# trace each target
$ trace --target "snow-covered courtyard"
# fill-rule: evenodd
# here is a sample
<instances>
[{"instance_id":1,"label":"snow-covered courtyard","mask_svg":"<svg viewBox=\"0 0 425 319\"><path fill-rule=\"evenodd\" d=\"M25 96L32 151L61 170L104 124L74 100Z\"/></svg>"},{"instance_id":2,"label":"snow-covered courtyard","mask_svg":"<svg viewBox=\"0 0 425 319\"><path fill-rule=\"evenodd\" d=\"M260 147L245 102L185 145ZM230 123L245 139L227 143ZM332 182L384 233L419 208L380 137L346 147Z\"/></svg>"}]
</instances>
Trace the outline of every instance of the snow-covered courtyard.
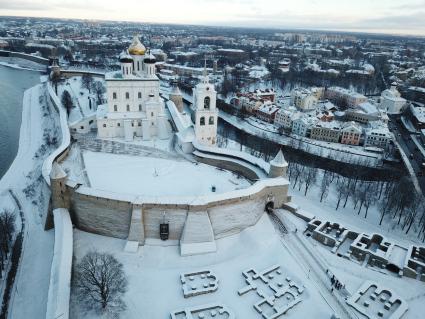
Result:
<instances>
[{"instance_id":1,"label":"snow-covered courtyard","mask_svg":"<svg viewBox=\"0 0 425 319\"><path fill-rule=\"evenodd\" d=\"M83 153L84 160L91 186L96 189L101 190L135 195L158 196L195 196L211 194L215 186L215 193L222 193L251 186L248 180L238 176L231 172L223 170L207 165L198 163L194 163L181 159L167 159L152 157L121 155L87 151Z\"/></svg>"},{"instance_id":2,"label":"snow-covered courtyard","mask_svg":"<svg viewBox=\"0 0 425 319\"><path fill-rule=\"evenodd\" d=\"M124 252L125 241L95 235L75 230L74 235L74 251L77 261L89 251L94 249L111 253L122 263L129 282L129 289L125 296L128 309L122 314L122 318L133 319L169 318L171 312L185 308L210 304L225 304L238 318L251 319L259 319L263 317L252 306L262 300L253 290L239 296L238 291L247 286L243 272L253 268L259 272L276 265L280 266L278 273L282 278L282 285L288 280L304 291L299 296L301 300L282 317L287 318L329 318L333 312L315 287L315 283L308 277L308 270L299 266L287 249L282 244L279 237L267 215L263 215L257 225L247 229L237 235L217 240L217 253L185 257L180 257L179 246L155 246L147 245L139 248L139 253L133 254ZM180 275L190 271L208 270L216 275L218 282L218 289L214 292L204 294L184 299ZM73 309L72 318L90 318L90 316L82 316L75 302L71 305ZM263 293L274 295L265 287L261 286Z\"/></svg>"}]
</instances>

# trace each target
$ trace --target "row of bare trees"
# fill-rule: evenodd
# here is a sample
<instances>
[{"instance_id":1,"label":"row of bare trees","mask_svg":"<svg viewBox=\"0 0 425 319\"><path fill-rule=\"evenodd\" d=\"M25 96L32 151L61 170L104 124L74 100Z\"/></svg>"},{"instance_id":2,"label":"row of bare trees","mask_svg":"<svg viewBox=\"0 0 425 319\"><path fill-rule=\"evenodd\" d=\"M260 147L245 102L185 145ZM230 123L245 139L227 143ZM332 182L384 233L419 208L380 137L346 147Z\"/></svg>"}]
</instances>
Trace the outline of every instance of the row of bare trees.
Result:
<instances>
[{"instance_id":1,"label":"row of bare trees","mask_svg":"<svg viewBox=\"0 0 425 319\"><path fill-rule=\"evenodd\" d=\"M425 197L421 194L417 193L411 181L408 177L404 176L399 179L384 181L369 181L361 174L361 170L353 170L353 176L343 176L333 172L302 165L297 163L291 162L288 168L288 177L291 182L292 188L303 192L305 197L313 186L317 187L317 193L322 203L330 193L334 193L335 197L335 209L338 210L352 204L352 210L367 219L371 206L375 206L380 215L379 218L379 226L385 222L390 223L395 227L399 227L407 234L413 230L417 235L420 240L425 241Z\"/></svg>"},{"instance_id":2,"label":"row of bare trees","mask_svg":"<svg viewBox=\"0 0 425 319\"><path fill-rule=\"evenodd\" d=\"M3 273L7 264L10 254L12 248L15 231L15 214L9 210L5 210L0 213L0 279L3 278Z\"/></svg>"}]
</instances>

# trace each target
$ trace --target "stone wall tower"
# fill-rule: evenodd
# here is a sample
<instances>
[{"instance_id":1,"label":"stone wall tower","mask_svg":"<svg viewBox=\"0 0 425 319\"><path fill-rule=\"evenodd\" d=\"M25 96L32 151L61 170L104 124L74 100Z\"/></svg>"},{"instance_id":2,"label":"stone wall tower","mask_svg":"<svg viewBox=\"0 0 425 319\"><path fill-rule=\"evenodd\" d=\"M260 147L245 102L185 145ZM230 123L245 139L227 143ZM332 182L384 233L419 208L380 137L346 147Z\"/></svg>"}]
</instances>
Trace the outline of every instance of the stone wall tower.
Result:
<instances>
[{"instance_id":1,"label":"stone wall tower","mask_svg":"<svg viewBox=\"0 0 425 319\"><path fill-rule=\"evenodd\" d=\"M280 149L278 153L276 156L273 160L270 161L270 165L269 176L271 178L282 177L286 177L286 175L288 164L284 158L283 154L281 150Z\"/></svg>"},{"instance_id":2,"label":"stone wall tower","mask_svg":"<svg viewBox=\"0 0 425 319\"><path fill-rule=\"evenodd\" d=\"M51 200L49 204L49 208L47 213L45 217L44 226L45 230L53 229L54 225L53 214L53 210L60 208L70 209L70 196L67 190L66 185L67 175L57 162L53 162L50 177Z\"/></svg>"},{"instance_id":3,"label":"stone wall tower","mask_svg":"<svg viewBox=\"0 0 425 319\"><path fill-rule=\"evenodd\" d=\"M183 111L183 98L180 90L177 84L178 83L173 83L173 88L169 96L169 99L173 102L180 113L184 112Z\"/></svg>"},{"instance_id":4,"label":"stone wall tower","mask_svg":"<svg viewBox=\"0 0 425 319\"><path fill-rule=\"evenodd\" d=\"M70 209L70 200L69 195L67 191L66 185L67 175L61 167L57 162L53 162L52 169L50 174L51 190L52 206L52 210L59 208L63 208Z\"/></svg>"},{"instance_id":5,"label":"stone wall tower","mask_svg":"<svg viewBox=\"0 0 425 319\"><path fill-rule=\"evenodd\" d=\"M217 93L215 90L214 85L210 84L206 69L204 69L204 74L199 84L197 84L193 90L195 115L195 136L197 141L202 144L211 146L216 144L218 111L216 107L216 97Z\"/></svg>"}]
</instances>

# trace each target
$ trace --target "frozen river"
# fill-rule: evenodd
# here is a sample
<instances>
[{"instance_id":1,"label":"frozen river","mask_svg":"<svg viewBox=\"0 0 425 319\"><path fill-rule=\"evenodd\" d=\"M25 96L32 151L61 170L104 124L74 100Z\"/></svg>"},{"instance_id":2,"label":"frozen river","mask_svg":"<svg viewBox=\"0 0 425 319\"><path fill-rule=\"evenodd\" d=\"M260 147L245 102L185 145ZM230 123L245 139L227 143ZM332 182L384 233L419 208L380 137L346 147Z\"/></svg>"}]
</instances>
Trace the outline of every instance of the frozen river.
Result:
<instances>
[{"instance_id":1,"label":"frozen river","mask_svg":"<svg viewBox=\"0 0 425 319\"><path fill-rule=\"evenodd\" d=\"M0 179L4 175L16 156L19 142L19 136L21 121L23 94L25 90L33 86L39 82L40 74L37 72L19 69L15 69L0 65L0 117L1 121L0 130Z\"/></svg>"}]
</instances>

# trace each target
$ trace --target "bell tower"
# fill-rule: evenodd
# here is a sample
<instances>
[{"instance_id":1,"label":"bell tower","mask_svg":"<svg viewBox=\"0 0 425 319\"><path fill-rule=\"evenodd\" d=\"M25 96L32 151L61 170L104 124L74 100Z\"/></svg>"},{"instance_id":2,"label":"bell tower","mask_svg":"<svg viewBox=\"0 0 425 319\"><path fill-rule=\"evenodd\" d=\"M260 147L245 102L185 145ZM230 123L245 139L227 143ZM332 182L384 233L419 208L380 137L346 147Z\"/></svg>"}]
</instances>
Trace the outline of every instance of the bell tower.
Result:
<instances>
[{"instance_id":1,"label":"bell tower","mask_svg":"<svg viewBox=\"0 0 425 319\"><path fill-rule=\"evenodd\" d=\"M206 68L204 68L204 73L199 84L197 84L193 90L195 114L195 136L197 141L202 144L211 146L216 144L218 111L216 107L216 97L217 93L213 85L209 83L209 79Z\"/></svg>"}]
</instances>

